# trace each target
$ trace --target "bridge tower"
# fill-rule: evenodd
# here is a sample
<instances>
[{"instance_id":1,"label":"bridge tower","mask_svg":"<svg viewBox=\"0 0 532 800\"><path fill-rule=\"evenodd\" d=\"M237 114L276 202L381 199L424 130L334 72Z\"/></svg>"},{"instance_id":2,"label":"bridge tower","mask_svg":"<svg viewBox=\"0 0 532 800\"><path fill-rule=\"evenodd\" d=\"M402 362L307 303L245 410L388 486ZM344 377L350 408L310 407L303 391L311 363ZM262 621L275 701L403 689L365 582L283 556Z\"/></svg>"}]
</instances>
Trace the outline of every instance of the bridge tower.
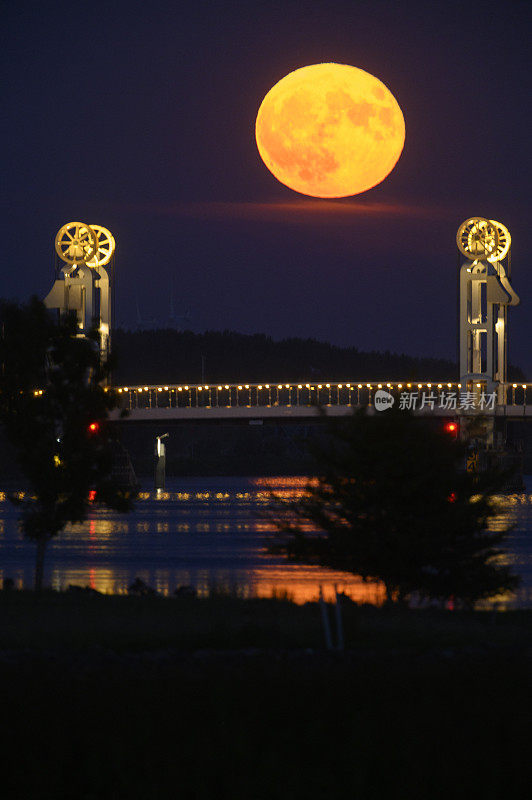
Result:
<instances>
[{"instance_id":1,"label":"bridge tower","mask_svg":"<svg viewBox=\"0 0 532 800\"><path fill-rule=\"evenodd\" d=\"M48 308L55 309L61 314L71 311L76 312L80 335L86 334L95 325L100 335L100 355L103 360L107 359L110 348L111 326L112 320L111 285L114 272L115 241L109 230L103 226L78 222L70 222L61 227L55 238L56 268L56 279L44 302Z\"/></svg>"},{"instance_id":2,"label":"bridge tower","mask_svg":"<svg viewBox=\"0 0 532 800\"><path fill-rule=\"evenodd\" d=\"M459 290L460 300L459 323L460 381L464 390L474 391L479 383L485 393L496 393L496 403L506 404L507 360L507 321L508 307L519 304L519 298L510 284L510 254L511 238L508 229L499 222L480 217L473 217L464 221L458 230L456 239L459 251L468 260L460 267Z\"/></svg>"}]
</instances>

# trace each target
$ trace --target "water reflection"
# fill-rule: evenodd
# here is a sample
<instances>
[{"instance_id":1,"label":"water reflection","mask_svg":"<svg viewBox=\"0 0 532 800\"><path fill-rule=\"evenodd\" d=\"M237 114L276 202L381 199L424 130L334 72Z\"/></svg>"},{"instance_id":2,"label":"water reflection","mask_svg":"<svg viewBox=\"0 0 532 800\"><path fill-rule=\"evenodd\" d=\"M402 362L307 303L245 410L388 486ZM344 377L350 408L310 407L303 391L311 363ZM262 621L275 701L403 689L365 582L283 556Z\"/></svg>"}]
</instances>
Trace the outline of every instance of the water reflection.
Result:
<instances>
[{"instance_id":1,"label":"water reflection","mask_svg":"<svg viewBox=\"0 0 532 800\"><path fill-rule=\"evenodd\" d=\"M85 585L106 593L124 593L137 576L162 594L169 595L179 586L193 585L201 597L215 589L219 591L237 591L243 596L287 596L299 603L317 599L321 584L326 597L331 597L335 587L358 602L381 603L384 598L383 586L365 583L357 576L308 566L288 564L282 557L269 555L264 548L276 529L274 521L264 516L272 492L286 498L301 495L307 483L304 477L293 478L213 479L186 479L169 486L166 492L142 491L135 513L121 516L95 507L86 523L69 528L48 547L45 581L55 589L64 589L70 584ZM523 577L523 585L514 596L499 598L500 607L532 607L532 481L530 477L526 492L501 497L502 513L492 524L494 531L509 519L516 524L510 538L508 559ZM11 577L17 588L32 586L33 577L34 546L23 540L17 520L18 510L10 504L4 493L0 492L0 579Z\"/></svg>"}]
</instances>

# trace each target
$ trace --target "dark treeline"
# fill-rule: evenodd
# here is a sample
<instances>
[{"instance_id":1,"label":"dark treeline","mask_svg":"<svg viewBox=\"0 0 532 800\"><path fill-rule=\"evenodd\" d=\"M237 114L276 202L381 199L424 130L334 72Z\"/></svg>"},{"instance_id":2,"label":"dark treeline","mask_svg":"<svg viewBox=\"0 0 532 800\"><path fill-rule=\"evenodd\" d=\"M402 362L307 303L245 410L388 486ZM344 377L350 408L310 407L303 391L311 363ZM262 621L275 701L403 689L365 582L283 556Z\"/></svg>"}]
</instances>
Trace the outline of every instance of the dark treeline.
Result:
<instances>
[{"instance_id":1,"label":"dark treeline","mask_svg":"<svg viewBox=\"0 0 532 800\"><path fill-rule=\"evenodd\" d=\"M454 381L458 379L458 368L454 361L435 358L419 358L388 352L363 352L354 347L340 347L312 339L293 338L276 341L263 334L246 335L230 331L197 333L167 329L134 332L116 330L113 335L113 350L117 359L117 366L113 373L113 384L144 383L258 382L327 380L334 381L370 381L383 380L398 381L431 380Z\"/></svg>"}]
</instances>

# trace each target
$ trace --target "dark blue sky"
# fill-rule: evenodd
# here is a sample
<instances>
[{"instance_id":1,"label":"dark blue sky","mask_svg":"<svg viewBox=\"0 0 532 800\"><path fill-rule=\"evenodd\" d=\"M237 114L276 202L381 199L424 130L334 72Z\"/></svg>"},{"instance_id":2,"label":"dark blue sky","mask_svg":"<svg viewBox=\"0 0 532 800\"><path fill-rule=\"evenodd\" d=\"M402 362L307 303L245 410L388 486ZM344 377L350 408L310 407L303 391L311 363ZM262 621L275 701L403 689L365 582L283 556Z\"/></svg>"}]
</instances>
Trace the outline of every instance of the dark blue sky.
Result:
<instances>
[{"instance_id":1,"label":"dark blue sky","mask_svg":"<svg viewBox=\"0 0 532 800\"><path fill-rule=\"evenodd\" d=\"M464 218L477 214L500 220L512 231L513 280L523 304L510 313L510 357L532 376L531 161L531 15L528 2L315 2L198 2L185 7L171 2L3 2L3 98L4 211L2 217L3 268L0 295L21 298L47 292L53 278L53 238L61 224L76 219L110 227L117 241L117 318L134 325L136 292L143 316L167 317L172 284L177 312L190 310L193 327L313 337L370 349L454 357L456 352L456 230ZM254 121L262 98L275 82L295 68L324 61L335 61L363 68L381 79L397 98L406 120L406 145L398 164L385 183L350 201L312 201L279 184L261 162L254 140Z\"/></svg>"}]
</instances>

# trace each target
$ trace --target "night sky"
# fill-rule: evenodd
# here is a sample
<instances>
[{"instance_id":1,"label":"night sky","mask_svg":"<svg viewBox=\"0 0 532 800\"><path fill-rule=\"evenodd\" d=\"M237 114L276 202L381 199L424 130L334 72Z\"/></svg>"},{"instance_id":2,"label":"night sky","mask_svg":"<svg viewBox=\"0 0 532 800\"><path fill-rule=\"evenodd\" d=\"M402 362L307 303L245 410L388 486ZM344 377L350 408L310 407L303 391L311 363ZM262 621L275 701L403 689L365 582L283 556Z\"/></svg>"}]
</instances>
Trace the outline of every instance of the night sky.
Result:
<instances>
[{"instance_id":1,"label":"night sky","mask_svg":"<svg viewBox=\"0 0 532 800\"><path fill-rule=\"evenodd\" d=\"M167 319L172 291L177 314L190 313L192 330L225 329L281 336L314 337L346 346L456 358L457 227L467 216L482 215L504 222L512 234L512 276L523 304L510 312L510 358L532 376L532 220L530 196L531 15L529 2L306 2L191 3L149 2L33 3L12 0L2 4L4 207L2 218L3 263L0 296L24 299L34 292L44 297L53 281L53 241L59 226L74 219L108 226L117 240L117 321L134 327L137 298L142 316ZM258 108L266 92L289 71L324 60L350 64L374 74L390 88L406 117L406 144L397 166L382 184L352 199L319 201L298 194L280 184L264 166L255 147L254 124Z\"/></svg>"}]
</instances>

